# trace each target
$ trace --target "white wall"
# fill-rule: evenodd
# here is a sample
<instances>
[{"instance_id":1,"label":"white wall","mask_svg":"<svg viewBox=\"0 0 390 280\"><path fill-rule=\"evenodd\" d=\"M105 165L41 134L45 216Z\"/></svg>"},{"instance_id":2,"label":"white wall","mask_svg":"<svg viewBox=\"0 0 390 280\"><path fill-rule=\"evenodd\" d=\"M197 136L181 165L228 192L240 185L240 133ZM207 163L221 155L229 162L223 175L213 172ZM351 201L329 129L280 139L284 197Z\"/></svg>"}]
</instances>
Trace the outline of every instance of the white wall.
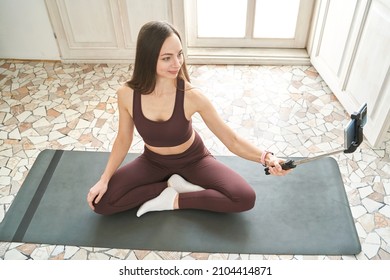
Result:
<instances>
[{"instance_id":1,"label":"white wall","mask_svg":"<svg viewBox=\"0 0 390 280\"><path fill-rule=\"evenodd\" d=\"M30 59L45 60L60 60L60 56L57 44L53 34L52 28L49 19L44 0L0 0L0 58Z\"/></svg>"}]
</instances>

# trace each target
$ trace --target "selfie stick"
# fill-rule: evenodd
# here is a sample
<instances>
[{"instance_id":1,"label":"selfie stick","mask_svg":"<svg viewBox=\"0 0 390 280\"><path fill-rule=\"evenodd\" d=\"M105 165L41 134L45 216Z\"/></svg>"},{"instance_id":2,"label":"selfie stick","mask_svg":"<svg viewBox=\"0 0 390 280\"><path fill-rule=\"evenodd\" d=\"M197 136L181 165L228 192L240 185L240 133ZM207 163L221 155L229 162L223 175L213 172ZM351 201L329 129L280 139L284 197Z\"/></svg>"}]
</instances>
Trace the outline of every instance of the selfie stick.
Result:
<instances>
[{"instance_id":1,"label":"selfie stick","mask_svg":"<svg viewBox=\"0 0 390 280\"><path fill-rule=\"evenodd\" d=\"M288 170L294 168L299 165L313 161L325 157L344 152L345 153L353 153L363 141L363 127L367 120L367 104L365 104L360 108L359 112L356 112L351 115L351 121L352 127L348 127L347 135L345 135L347 141L349 141L352 143L347 143L348 148L334 151L323 154L309 158L306 158L299 160L288 159L288 160L281 164L282 170ZM264 169L266 176L270 174L268 166ZM352 134L353 132L352 139L348 139L349 131L350 129Z\"/></svg>"}]
</instances>

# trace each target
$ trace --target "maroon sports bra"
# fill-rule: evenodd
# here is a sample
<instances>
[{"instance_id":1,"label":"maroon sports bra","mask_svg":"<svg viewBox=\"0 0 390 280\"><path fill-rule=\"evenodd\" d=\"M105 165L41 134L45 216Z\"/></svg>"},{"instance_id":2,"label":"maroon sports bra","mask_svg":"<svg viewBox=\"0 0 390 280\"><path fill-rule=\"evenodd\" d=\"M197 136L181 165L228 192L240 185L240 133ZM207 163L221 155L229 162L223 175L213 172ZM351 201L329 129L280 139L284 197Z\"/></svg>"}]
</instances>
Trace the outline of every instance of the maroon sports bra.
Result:
<instances>
[{"instance_id":1,"label":"maroon sports bra","mask_svg":"<svg viewBox=\"0 0 390 280\"><path fill-rule=\"evenodd\" d=\"M171 147L180 145L189 140L193 133L192 122L186 119L184 111L184 80L178 78L174 109L171 117L166 121L154 121L145 117L142 111L141 100L141 94L135 90L133 96L133 120L136 128L145 143L151 146L160 147Z\"/></svg>"}]
</instances>

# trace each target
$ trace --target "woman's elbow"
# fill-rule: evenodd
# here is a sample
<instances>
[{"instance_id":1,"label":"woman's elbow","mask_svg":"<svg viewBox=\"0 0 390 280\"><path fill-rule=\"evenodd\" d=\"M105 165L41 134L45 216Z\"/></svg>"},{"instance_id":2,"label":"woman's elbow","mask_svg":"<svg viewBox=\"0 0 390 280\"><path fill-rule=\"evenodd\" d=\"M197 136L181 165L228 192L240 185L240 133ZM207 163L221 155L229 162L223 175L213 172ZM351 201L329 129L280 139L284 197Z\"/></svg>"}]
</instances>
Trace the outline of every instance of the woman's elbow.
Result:
<instances>
[{"instance_id":1,"label":"woman's elbow","mask_svg":"<svg viewBox=\"0 0 390 280\"><path fill-rule=\"evenodd\" d=\"M234 135L228 142L227 140L226 146L229 151L235 154L237 153L240 147L240 142L238 136Z\"/></svg>"},{"instance_id":2,"label":"woman's elbow","mask_svg":"<svg viewBox=\"0 0 390 280\"><path fill-rule=\"evenodd\" d=\"M115 147L116 146L119 146L128 150L130 148L133 138L133 136L132 135L126 136L128 135L118 134L114 142Z\"/></svg>"}]
</instances>

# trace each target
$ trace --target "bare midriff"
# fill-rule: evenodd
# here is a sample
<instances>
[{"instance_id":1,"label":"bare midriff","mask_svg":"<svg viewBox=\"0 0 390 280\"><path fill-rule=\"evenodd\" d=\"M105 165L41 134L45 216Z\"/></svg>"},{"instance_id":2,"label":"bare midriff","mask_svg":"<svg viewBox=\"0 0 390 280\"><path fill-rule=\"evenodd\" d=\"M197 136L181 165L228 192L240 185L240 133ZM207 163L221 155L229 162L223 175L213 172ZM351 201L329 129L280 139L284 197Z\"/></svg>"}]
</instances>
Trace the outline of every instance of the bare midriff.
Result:
<instances>
[{"instance_id":1,"label":"bare midriff","mask_svg":"<svg viewBox=\"0 0 390 280\"><path fill-rule=\"evenodd\" d=\"M145 143L145 146L151 151L158 154L163 155L170 155L179 154L184 152L193 144L195 137L195 131L193 131L191 136L190 139L185 142L184 143L177 146L169 147L157 147L151 146Z\"/></svg>"}]
</instances>

